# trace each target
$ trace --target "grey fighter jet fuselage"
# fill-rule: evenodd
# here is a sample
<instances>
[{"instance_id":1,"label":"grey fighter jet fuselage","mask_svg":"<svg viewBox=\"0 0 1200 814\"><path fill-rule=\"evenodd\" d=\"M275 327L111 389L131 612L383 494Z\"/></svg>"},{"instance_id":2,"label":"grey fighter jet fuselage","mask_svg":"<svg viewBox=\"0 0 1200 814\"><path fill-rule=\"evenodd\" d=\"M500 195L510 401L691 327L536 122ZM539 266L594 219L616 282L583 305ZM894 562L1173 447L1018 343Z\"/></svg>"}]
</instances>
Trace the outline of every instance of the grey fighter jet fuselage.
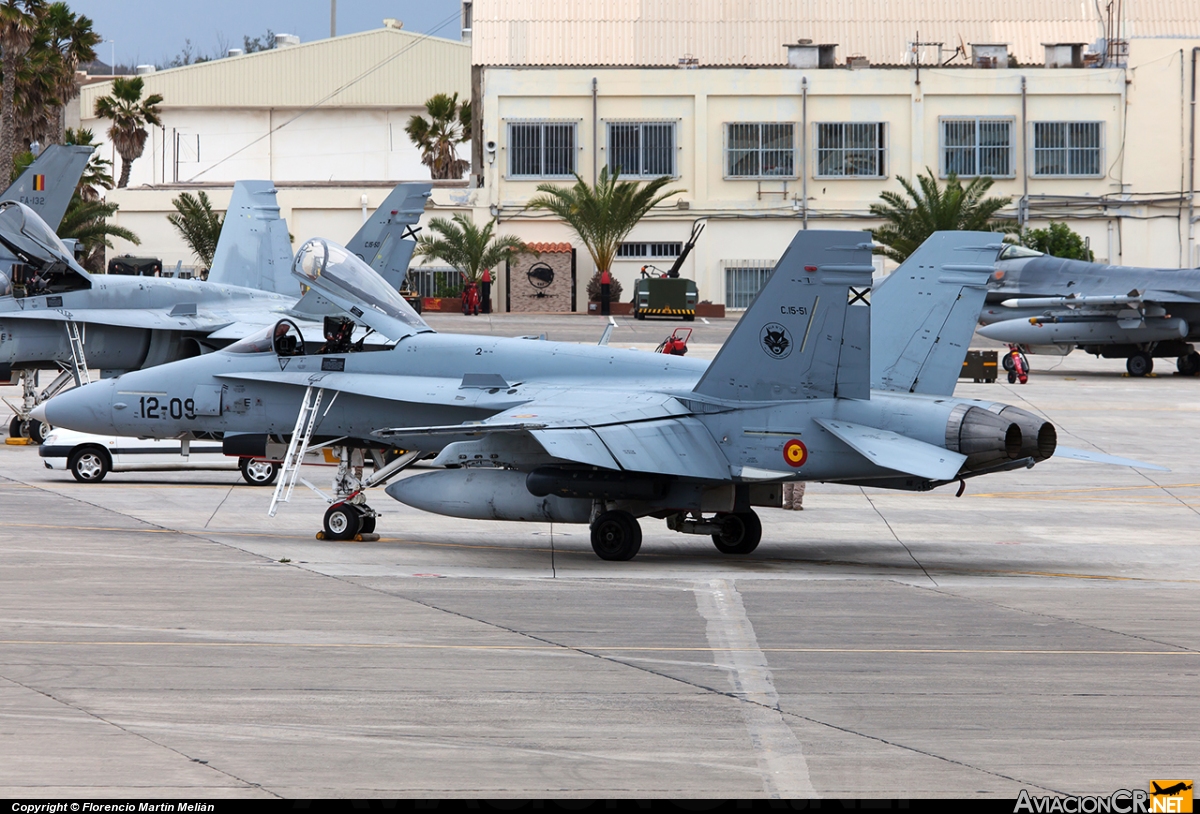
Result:
<instances>
[{"instance_id":1,"label":"grey fighter jet fuselage","mask_svg":"<svg viewBox=\"0 0 1200 814\"><path fill-rule=\"evenodd\" d=\"M229 447L281 435L371 449L392 446L448 467L393 483L387 494L411 506L460 517L592 523L594 548L605 559L629 559L641 544L635 517L664 516L675 531L712 534L719 550L744 554L756 546L761 528L750 506L777 505L782 482L813 479L918 491L983 474L1031 466L1057 453L1055 429L1044 419L1007 405L946 394L977 316L990 266L979 263L980 247L949 241L945 256L888 282L891 302L919 315L914 338L891 337L891 354L871 354L870 243L865 232L799 232L766 285L712 363L644 352L543 341L436 334L365 265L333 243L312 240L298 253L293 271L321 294L395 343L374 351L312 346L286 321L217 353L88 385L55 398L40 409L49 422L73 429L163 438L205 431L223 433ZM355 481L327 512L325 533L345 534L376 521L360 492L372 483ZM973 311L955 312L961 287L978 293ZM872 387L874 363L904 392ZM941 349L960 345L956 363Z\"/></svg>"},{"instance_id":2,"label":"grey fighter jet fuselage","mask_svg":"<svg viewBox=\"0 0 1200 814\"><path fill-rule=\"evenodd\" d=\"M1152 371L1154 357L1175 357L1179 371L1186 375L1200 374L1200 356L1191 343L1200 340L1200 269L1156 269L1100 264L1052 257L1013 246L1001 253L981 318L980 335L1037 352L1065 354L1076 348L1105 358L1127 358L1127 368L1131 375L1145 375Z\"/></svg>"},{"instance_id":3,"label":"grey fighter jet fuselage","mask_svg":"<svg viewBox=\"0 0 1200 814\"><path fill-rule=\"evenodd\" d=\"M19 258L37 285L19 285L0 298L0 374L41 369L69 368L78 384L89 367L115 374L200 355L225 346L285 315L305 322L310 334L320 335L319 323L328 306L315 296L300 301L300 286L290 275L292 253L286 225L280 218L273 185L262 180L236 183L214 259L208 281L90 274L81 268L51 230L25 204L0 202L0 245ZM401 236L419 218L430 187L426 183L397 186L372 218L352 240L381 273L394 275L398 263L406 267L414 242ZM15 408L21 420L41 398L27 385L24 406ZM57 387L69 382L61 375Z\"/></svg>"}]
</instances>

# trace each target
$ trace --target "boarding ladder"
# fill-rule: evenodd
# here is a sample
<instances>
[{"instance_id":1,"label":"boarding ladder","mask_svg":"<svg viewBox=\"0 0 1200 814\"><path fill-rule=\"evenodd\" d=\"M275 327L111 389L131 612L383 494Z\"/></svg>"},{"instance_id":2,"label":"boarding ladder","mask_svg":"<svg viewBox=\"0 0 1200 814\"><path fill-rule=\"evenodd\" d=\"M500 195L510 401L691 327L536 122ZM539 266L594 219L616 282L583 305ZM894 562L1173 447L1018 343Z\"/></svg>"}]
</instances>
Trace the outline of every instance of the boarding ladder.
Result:
<instances>
[{"instance_id":1,"label":"boarding ladder","mask_svg":"<svg viewBox=\"0 0 1200 814\"><path fill-rule=\"evenodd\" d=\"M269 516L274 518L279 502L289 502L294 487L299 477L300 469L318 418L318 413L325 389L309 385L306 389L286 455L284 459L279 478L269 511Z\"/></svg>"},{"instance_id":2,"label":"boarding ladder","mask_svg":"<svg viewBox=\"0 0 1200 814\"><path fill-rule=\"evenodd\" d=\"M69 320L66 324L66 330L70 346L72 359L72 373L77 387L91 382L84 350L81 332L78 324Z\"/></svg>"}]
</instances>

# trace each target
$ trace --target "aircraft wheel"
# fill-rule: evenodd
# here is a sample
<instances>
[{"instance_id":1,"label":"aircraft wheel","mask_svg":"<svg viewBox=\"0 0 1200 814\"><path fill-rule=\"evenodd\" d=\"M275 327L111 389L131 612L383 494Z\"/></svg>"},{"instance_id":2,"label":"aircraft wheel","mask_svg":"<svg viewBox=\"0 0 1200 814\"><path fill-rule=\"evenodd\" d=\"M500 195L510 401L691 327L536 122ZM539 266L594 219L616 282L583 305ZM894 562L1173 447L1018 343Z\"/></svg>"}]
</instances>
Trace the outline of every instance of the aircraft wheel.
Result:
<instances>
[{"instance_id":1,"label":"aircraft wheel","mask_svg":"<svg viewBox=\"0 0 1200 814\"><path fill-rule=\"evenodd\" d=\"M616 510L602 513L591 525L591 540L594 551L601 559L611 561L626 561L632 559L640 549L642 535L640 525L635 517L628 512Z\"/></svg>"},{"instance_id":2,"label":"aircraft wheel","mask_svg":"<svg viewBox=\"0 0 1200 814\"><path fill-rule=\"evenodd\" d=\"M1200 353L1196 352L1191 353L1178 358L1177 365L1180 375L1189 376L1194 376L1200 374Z\"/></svg>"},{"instance_id":3,"label":"aircraft wheel","mask_svg":"<svg viewBox=\"0 0 1200 814\"><path fill-rule=\"evenodd\" d=\"M248 458L241 458L238 463L243 479L249 484L255 486L269 486L275 482L280 466L276 463Z\"/></svg>"},{"instance_id":4,"label":"aircraft wheel","mask_svg":"<svg viewBox=\"0 0 1200 814\"><path fill-rule=\"evenodd\" d=\"M46 426L40 421L35 419L31 419L26 423L25 430L25 435L35 444L40 445L44 442L46 434Z\"/></svg>"},{"instance_id":5,"label":"aircraft wheel","mask_svg":"<svg viewBox=\"0 0 1200 814\"><path fill-rule=\"evenodd\" d=\"M360 533L366 534L375 533L377 517L373 515L362 514L361 517L361 522Z\"/></svg>"},{"instance_id":6,"label":"aircraft wheel","mask_svg":"<svg viewBox=\"0 0 1200 814\"><path fill-rule=\"evenodd\" d=\"M1148 353L1143 352L1139 352L1127 358L1127 371L1131 377L1143 377L1152 373L1154 364L1153 359Z\"/></svg>"},{"instance_id":7,"label":"aircraft wheel","mask_svg":"<svg viewBox=\"0 0 1200 814\"><path fill-rule=\"evenodd\" d=\"M720 531L712 535L715 546L722 554L746 555L754 551L761 541L762 531L761 521L755 512L749 511L722 515L720 521Z\"/></svg>"},{"instance_id":8,"label":"aircraft wheel","mask_svg":"<svg viewBox=\"0 0 1200 814\"><path fill-rule=\"evenodd\" d=\"M360 533L362 524L362 517L358 510L349 504L341 503L328 508L324 518L324 530L326 539L339 541L350 540Z\"/></svg>"},{"instance_id":9,"label":"aircraft wheel","mask_svg":"<svg viewBox=\"0 0 1200 814\"><path fill-rule=\"evenodd\" d=\"M14 416L10 422L8 430L9 437L15 438L19 438L23 437L22 432L22 421L19 416Z\"/></svg>"},{"instance_id":10,"label":"aircraft wheel","mask_svg":"<svg viewBox=\"0 0 1200 814\"><path fill-rule=\"evenodd\" d=\"M73 476L80 483L93 483L102 481L111 469L111 461L106 451L98 447L85 447L71 454L68 464Z\"/></svg>"}]
</instances>

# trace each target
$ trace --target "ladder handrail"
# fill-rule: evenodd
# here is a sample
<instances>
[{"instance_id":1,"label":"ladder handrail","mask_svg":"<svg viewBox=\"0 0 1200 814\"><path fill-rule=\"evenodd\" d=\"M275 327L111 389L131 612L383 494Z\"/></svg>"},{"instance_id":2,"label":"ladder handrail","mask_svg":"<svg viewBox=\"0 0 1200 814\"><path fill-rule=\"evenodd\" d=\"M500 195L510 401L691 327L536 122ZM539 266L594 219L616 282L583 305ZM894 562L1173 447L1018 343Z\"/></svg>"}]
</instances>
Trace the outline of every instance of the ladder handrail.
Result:
<instances>
[{"instance_id":1,"label":"ladder handrail","mask_svg":"<svg viewBox=\"0 0 1200 814\"><path fill-rule=\"evenodd\" d=\"M285 456L268 515L274 518L279 502L289 502L310 440L319 416L319 409L325 389L309 385L305 391L287 452Z\"/></svg>"},{"instance_id":2,"label":"ladder handrail","mask_svg":"<svg viewBox=\"0 0 1200 814\"><path fill-rule=\"evenodd\" d=\"M77 387L91 382L88 370L85 353L78 323L68 320L65 325L72 355L73 373Z\"/></svg>"}]
</instances>

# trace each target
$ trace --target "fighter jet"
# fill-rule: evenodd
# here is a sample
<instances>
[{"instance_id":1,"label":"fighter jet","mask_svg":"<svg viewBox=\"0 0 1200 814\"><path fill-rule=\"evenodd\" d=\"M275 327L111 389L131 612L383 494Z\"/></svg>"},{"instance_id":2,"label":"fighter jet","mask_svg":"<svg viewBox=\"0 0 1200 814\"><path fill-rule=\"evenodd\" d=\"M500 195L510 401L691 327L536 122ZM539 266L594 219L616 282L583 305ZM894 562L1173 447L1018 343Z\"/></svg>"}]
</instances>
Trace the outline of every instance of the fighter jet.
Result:
<instances>
[{"instance_id":1,"label":"fighter jet","mask_svg":"<svg viewBox=\"0 0 1200 814\"><path fill-rule=\"evenodd\" d=\"M391 342L385 347L314 345L287 318L217 353L86 385L40 405L38 414L55 425L84 431L159 437L221 431L229 454L260 455L270 440L291 436L271 511L288 498L299 476L299 456L318 445L334 446L341 462L322 534L333 540L375 530L377 514L363 494L423 457L445 468L392 483L386 493L409 506L458 517L590 524L593 549L604 560L629 560L641 547L640 517L660 517L676 532L710 535L721 553L748 554L760 543L761 525L752 507L778 505L783 481L829 481L921 491L975 476L1031 466L1057 453L1056 429L1044 419L1007 405L928 392L954 388L941 374L952 354L955 377L965 349L946 353L940 347L969 338L991 267L977 237L922 254L905 274L888 281L889 299L915 316L892 333L893 350L877 356L892 391L871 388L871 242L866 232L801 231L711 364L701 360L598 346L436 333L357 256L328 240L312 239L298 251L292 271L302 282ZM363 478L363 459L386 447L405 451ZM968 289L978 297L974 312L954 308ZM1129 464L1136 462L1076 452L1075 457ZM920 336L899 336L911 326Z\"/></svg>"},{"instance_id":2,"label":"fighter jet","mask_svg":"<svg viewBox=\"0 0 1200 814\"><path fill-rule=\"evenodd\" d=\"M1184 375L1200 375L1200 355L1191 343L1200 339L1200 269L1158 269L1117 266L1056 258L1019 246L1010 246L1000 253L978 333L992 339L1021 346L1026 352L1065 355L1077 348L1104 358L1124 358L1130 376L1146 376L1153 371L1155 357L1177 357L1177 370Z\"/></svg>"},{"instance_id":3,"label":"fighter jet","mask_svg":"<svg viewBox=\"0 0 1200 814\"><path fill-rule=\"evenodd\" d=\"M227 345L286 314L303 322L311 335L320 335L320 321L331 309L316 293L301 300L300 284L289 274L293 255L286 223L280 219L274 186L268 181L241 181L235 185L208 281L89 274L81 268L47 224L27 205L18 201L0 202L0 244L20 260L11 288L0 295L0 381L9 379L13 370L22 370L23 403L9 405L15 413L8 432L40 441L42 426L29 418L33 406L69 385L87 382L89 366L110 375L204 354ZM359 254L398 288L414 248L412 229L422 213L431 184L399 184L350 242ZM36 370L61 369L61 374L39 393Z\"/></svg>"}]
</instances>

